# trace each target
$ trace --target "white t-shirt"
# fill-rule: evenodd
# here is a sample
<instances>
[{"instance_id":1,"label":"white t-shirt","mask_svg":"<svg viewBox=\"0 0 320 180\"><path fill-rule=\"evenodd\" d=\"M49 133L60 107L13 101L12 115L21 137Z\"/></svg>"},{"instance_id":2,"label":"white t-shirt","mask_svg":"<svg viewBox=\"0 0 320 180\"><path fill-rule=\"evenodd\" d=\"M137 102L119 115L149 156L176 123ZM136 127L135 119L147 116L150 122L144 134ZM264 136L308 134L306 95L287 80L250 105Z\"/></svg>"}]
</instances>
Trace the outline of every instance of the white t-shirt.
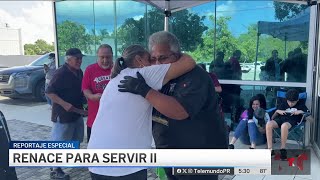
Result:
<instances>
[{"instance_id":1,"label":"white t-shirt","mask_svg":"<svg viewBox=\"0 0 320 180\"><path fill-rule=\"evenodd\" d=\"M114 78L109 82L104 91L100 100L100 104L98 112L92 128L91 136L88 145L88 149L150 149L152 142L152 106L146 99L139 95L128 93L118 91L118 86L125 76L137 77L136 74L139 71L144 78L146 82L152 89L159 90L162 88L164 78L171 64L164 64L162 65L157 65L133 69L127 68L123 70ZM110 176L122 176L134 173L146 168L104 168L99 167L95 168L88 168L92 173Z\"/></svg>"}]
</instances>

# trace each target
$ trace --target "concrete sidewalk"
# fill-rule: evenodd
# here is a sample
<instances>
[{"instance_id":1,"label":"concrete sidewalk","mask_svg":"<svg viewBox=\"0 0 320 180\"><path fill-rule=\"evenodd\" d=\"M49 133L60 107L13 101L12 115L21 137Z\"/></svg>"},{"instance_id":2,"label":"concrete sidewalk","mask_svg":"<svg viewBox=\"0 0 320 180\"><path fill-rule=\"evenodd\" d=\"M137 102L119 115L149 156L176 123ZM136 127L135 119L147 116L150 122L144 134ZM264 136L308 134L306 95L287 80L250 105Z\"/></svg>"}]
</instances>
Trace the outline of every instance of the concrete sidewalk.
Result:
<instances>
[{"instance_id":1,"label":"concrete sidewalk","mask_svg":"<svg viewBox=\"0 0 320 180\"><path fill-rule=\"evenodd\" d=\"M50 136L51 127L28 122L19 120L12 119L7 121L12 140L17 140L21 141L26 140L49 140ZM49 176L50 171L49 168L16 168L18 179L23 180L45 180L50 179ZM87 180L91 179L89 172L87 168L64 168L65 172L70 175L71 179L82 180ZM148 180L158 180L157 176L154 169L148 169ZM234 176L227 177L229 176L220 176L220 179L229 179ZM87 143L81 143L81 148L83 149L87 147Z\"/></svg>"},{"instance_id":2,"label":"concrete sidewalk","mask_svg":"<svg viewBox=\"0 0 320 180\"><path fill-rule=\"evenodd\" d=\"M19 102L7 99L0 99L0 109L4 114L7 120L12 140L48 140L50 136L52 122L50 120L51 111L49 108L49 106L44 103L28 102L23 101ZM284 179L289 180L309 179L320 180L319 171L320 168L319 161L312 150L312 156L311 160L312 166L311 175L307 176L298 176L294 175L288 176L260 176L248 175L226 176L219 176L219 179L228 180L232 179L237 180L267 180L265 179L275 180L279 179L284 180ZM50 172L48 168L17 168L18 178L22 180L40 180L49 179L49 172ZM77 179L82 180L91 179L87 168L66 168L65 171L70 174L72 179ZM153 180L158 179L155 173L155 169L148 169L148 180ZM235 145L236 148L241 149L247 149L248 146L241 144L239 140ZM86 148L87 143L82 143L80 148ZM289 147L294 148L296 145L289 145ZM257 148L267 148L264 146L260 146ZM279 144L274 147L278 148Z\"/></svg>"},{"instance_id":3,"label":"concrete sidewalk","mask_svg":"<svg viewBox=\"0 0 320 180\"><path fill-rule=\"evenodd\" d=\"M12 119L7 121L12 140L49 140L50 137L51 127L28 122L19 120ZM49 176L50 171L49 168L16 168L17 174L19 179L24 180L45 180L50 179ZM91 179L89 172L87 168L64 168L66 173L70 174L71 179L84 180ZM154 172L151 168L148 172L148 180L152 180L157 179L157 177ZM81 143L81 148L86 148L87 143Z\"/></svg>"}]
</instances>

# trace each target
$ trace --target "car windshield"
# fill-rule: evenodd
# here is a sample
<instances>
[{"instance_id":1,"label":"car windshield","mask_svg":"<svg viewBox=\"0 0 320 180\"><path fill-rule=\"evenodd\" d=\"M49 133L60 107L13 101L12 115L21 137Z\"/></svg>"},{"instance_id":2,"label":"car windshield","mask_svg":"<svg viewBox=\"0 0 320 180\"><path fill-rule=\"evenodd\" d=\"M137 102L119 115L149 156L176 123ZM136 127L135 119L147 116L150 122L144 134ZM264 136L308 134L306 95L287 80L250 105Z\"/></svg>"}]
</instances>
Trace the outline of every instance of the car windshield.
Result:
<instances>
[{"instance_id":1,"label":"car windshield","mask_svg":"<svg viewBox=\"0 0 320 180\"><path fill-rule=\"evenodd\" d=\"M50 62L49 58L49 54L46 54L42 56L37 59L28 65L31 66L43 66L44 64L48 64Z\"/></svg>"}]
</instances>

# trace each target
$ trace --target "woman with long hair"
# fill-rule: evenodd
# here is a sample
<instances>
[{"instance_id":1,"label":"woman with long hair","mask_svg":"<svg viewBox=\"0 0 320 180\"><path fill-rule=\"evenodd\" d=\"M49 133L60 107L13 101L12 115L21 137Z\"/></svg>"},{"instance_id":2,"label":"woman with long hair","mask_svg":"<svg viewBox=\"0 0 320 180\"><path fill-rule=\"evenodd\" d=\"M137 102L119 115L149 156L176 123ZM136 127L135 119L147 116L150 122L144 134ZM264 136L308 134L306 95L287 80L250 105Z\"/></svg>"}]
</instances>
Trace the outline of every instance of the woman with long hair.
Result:
<instances>
[{"instance_id":1,"label":"woman with long hair","mask_svg":"<svg viewBox=\"0 0 320 180\"><path fill-rule=\"evenodd\" d=\"M236 129L235 128L234 136L231 141L229 145L229 149L234 149L234 143L240 138L243 143L246 144L251 144L250 149L255 149L256 145L266 144L265 125L270 119L269 115L262 109L266 107L265 106L263 98L262 99L260 95L256 96L258 95L254 96L250 99L249 108L242 113L240 121ZM262 118L257 115L262 113ZM263 120L264 121L262 124L260 119L264 119Z\"/></svg>"}]
</instances>

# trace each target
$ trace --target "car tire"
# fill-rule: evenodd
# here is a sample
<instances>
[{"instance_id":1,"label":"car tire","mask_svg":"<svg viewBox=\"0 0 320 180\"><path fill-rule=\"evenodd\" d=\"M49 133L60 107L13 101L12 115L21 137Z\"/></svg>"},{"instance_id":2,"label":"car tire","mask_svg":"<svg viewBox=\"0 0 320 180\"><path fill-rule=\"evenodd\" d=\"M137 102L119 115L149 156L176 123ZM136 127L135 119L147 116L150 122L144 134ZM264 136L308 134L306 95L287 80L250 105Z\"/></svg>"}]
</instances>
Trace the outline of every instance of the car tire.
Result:
<instances>
[{"instance_id":1,"label":"car tire","mask_svg":"<svg viewBox=\"0 0 320 180\"><path fill-rule=\"evenodd\" d=\"M45 93L45 82L46 81L42 80L40 81L36 84L36 85L34 93L35 98L39 101L44 102L46 101L45 95L44 91Z\"/></svg>"}]
</instances>

